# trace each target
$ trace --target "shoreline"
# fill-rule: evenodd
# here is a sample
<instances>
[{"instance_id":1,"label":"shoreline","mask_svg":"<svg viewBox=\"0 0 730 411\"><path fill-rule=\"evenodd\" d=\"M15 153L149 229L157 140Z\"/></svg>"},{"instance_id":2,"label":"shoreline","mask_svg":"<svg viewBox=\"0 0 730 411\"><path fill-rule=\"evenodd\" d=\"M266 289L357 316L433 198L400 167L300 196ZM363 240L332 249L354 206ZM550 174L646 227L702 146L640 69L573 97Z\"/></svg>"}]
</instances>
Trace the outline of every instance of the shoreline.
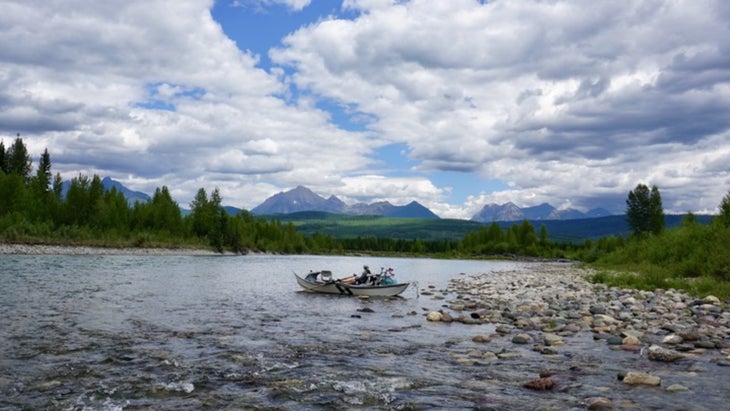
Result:
<instances>
[{"instance_id":1,"label":"shoreline","mask_svg":"<svg viewBox=\"0 0 730 411\"><path fill-rule=\"evenodd\" d=\"M128 248L115 247L59 245L28 244L0 243L0 255L147 255L152 256L156 255L163 256L212 256L227 255L227 253L219 253L215 251L206 249L184 248L158 248L146 247L136 248L132 247Z\"/></svg>"}]
</instances>

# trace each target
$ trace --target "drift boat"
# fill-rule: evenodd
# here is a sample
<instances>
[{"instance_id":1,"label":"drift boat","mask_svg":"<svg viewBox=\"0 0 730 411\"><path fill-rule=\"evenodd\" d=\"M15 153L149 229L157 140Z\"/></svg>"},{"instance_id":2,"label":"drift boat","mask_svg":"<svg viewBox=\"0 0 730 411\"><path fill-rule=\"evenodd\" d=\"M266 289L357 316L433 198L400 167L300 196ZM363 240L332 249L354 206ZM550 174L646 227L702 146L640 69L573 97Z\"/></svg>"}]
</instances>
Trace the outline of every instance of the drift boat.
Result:
<instances>
[{"instance_id":1,"label":"drift boat","mask_svg":"<svg viewBox=\"0 0 730 411\"><path fill-rule=\"evenodd\" d=\"M322 271L310 272L303 278L295 273L294 274L299 285L306 291L319 293L361 296L381 297L394 296L401 294L409 287L410 283L393 283L389 281L369 281L364 284L355 284L356 277L355 275L340 279L333 279L331 271L323 270Z\"/></svg>"}]
</instances>

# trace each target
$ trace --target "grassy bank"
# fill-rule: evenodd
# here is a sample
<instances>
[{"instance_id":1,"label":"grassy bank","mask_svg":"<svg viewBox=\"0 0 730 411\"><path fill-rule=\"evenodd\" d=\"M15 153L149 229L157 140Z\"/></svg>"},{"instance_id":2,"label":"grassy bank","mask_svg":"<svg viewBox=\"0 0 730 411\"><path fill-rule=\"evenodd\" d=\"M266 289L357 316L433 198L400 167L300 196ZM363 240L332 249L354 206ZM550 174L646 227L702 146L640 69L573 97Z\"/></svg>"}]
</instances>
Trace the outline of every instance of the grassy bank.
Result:
<instances>
[{"instance_id":1,"label":"grassy bank","mask_svg":"<svg viewBox=\"0 0 730 411\"><path fill-rule=\"evenodd\" d=\"M591 264L597 271L592 280L610 285L647 290L672 288L683 290L696 296L714 295L723 299L730 298L730 228L725 226L718 221L711 224L701 224L689 221L679 227L666 230L660 234L639 238L630 238L620 247L600 255Z\"/></svg>"}]
</instances>

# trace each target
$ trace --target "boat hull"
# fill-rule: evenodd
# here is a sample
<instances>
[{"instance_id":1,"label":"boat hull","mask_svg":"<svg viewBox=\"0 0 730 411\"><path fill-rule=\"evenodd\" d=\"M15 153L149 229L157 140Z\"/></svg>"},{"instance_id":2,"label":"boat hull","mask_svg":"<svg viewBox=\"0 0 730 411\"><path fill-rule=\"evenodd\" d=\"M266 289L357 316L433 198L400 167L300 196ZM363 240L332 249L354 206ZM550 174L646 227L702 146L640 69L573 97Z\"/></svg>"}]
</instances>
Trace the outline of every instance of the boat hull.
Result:
<instances>
[{"instance_id":1,"label":"boat hull","mask_svg":"<svg viewBox=\"0 0 730 411\"><path fill-rule=\"evenodd\" d=\"M396 296L404 292L411 283L402 283L390 285L381 285L377 286L367 285L357 285L347 284L337 280L329 281L311 281L294 274L298 283L305 291L327 294L378 297Z\"/></svg>"}]
</instances>

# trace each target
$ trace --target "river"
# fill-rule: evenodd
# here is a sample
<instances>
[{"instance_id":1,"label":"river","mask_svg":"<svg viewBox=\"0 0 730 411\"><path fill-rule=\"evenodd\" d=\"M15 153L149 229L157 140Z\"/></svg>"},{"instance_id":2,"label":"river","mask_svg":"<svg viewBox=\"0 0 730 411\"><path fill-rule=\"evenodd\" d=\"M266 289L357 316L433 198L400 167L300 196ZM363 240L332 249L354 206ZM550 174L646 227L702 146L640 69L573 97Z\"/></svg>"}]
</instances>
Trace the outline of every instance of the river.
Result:
<instances>
[{"instance_id":1,"label":"river","mask_svg":"<svg viewBox=\"0 0 730 411\"><path fill-rule=\"evenodd\" d=\"M522 360L466 366L450 357L455 347L468 352L473 335L494 333L493 325L428 323L423 316L446 302L421 291L445 289L450 279L464 275L509 270L530 263L362 257L292 256L251 255L247 256L0 255L0 410L260 410L435 409L466 410L585 409L580 397L573 394L534 392L521 388L521 383L533 377L542 366L540 354L528 355ZM365 300L301 292L292 273L328 269L340 275L359 273L364 263L375 269L393 267L400 282L418 282L399 298ZM583 377L587 387L600 387L598 372L586 371ZM580 355L589 363L612 359L591 351ZM657 407L676 401L657 399ZM586 346L596 345L587 337Z\"/></svg>"}]
</instances>

